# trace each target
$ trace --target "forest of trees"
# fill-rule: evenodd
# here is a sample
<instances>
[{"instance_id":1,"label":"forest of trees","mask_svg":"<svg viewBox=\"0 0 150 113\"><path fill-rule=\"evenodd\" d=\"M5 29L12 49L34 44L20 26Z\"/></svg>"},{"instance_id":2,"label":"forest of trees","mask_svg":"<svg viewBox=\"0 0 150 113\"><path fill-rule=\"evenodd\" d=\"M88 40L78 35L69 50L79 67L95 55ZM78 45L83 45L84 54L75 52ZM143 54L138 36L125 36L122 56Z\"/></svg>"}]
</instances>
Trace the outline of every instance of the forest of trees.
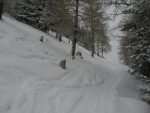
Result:
<instances>
[{"instance_id":1,"label":"forest of trees","mask_svg":"<svg viewBox=\"0 0 150 113\"><path fill-rule=\"evenodd\" d=\"M109 40L107 36L107 28L105 22L106 19L103 14L104 14L104 8L102 5L98 4L99 0L73 0L75 1L69 0L15 0L11 0L11 4L9 0L5 0L5 6L4 10L14 17L19 21L25 23L45 32L47 32L50 30L56 32L56 38L60 41L61 41L63 36L64 36L72 40L72 47L71 51L73 60L75 56L76 43L83 46L87 49L91 51L91 55L93 58L96 53L99 57L101 51L101 57L104 57L104 52L106 52L110 49ZM80 23L84 23L82 25L78 24ZM10 9L12 10L7 10Z\"/></svg>"},{"instance_id":2,"label":"forest of trees","mask_svg":"<svg viewBox=\"0 0 150 113\"><path fill-rule=\"evenodd\" d=\"M73 60L75 56L76 43L78 43L90 51L93 58L96 53L98 57L99 56L104 57L103 53L110 50L109 40L107 34L107 27L106 23L107 19L105 16L105 7L110 7L108 6L113 5L118 9L122 8L119 14L114 14L115 15L125 15L123 20L120 24L121 29L124 34L121 38L120 47L121 47L120 52L121 58L127 66L134 70L132 73L133 74L144 83L144 87L140 87L144 91L144 95L143 99L150 102L150 0L4 0L0 0L0 20L3 10L13 16L19 21L25 23L45 32L47 32L50 30L56 32L56 37L60 42L64 36L72 40L72 47L71 51Z\"/></svg>"}]
</instances>

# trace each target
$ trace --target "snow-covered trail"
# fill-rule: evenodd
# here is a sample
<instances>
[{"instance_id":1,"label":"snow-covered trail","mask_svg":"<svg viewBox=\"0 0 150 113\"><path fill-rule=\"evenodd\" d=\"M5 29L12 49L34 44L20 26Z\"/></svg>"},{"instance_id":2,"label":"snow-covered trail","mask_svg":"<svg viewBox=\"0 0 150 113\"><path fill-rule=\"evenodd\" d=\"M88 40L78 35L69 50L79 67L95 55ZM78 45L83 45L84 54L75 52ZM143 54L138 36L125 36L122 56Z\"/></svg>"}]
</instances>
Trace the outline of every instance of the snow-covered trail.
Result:
<instances>
[{"instance_id":1,"label":"snow-covered trail","mask_svg":"<svg viewBox=\"0 0 150 113\"><path fill-rule=\"evenodd\" d=\"M0 22L0 113L150 113L150 109L149 106L137 98L138 92L135 88L136 86L136 81L131 78L126 69L117 65L98 58L91 59L89 52L79 46L76 51L82 51L84 59L76 58L75 60L71 60L70 52L71 44L69 44L65 38L62 43L61 43L45 34L28 26L15 21L5 17L4 18L3 22ZM67 69L65 70L60 69L58 62L63 58L67 58ZM39 41L40 36L44 36L46 40L44 44Z\"/></svg>"}]
</instances>

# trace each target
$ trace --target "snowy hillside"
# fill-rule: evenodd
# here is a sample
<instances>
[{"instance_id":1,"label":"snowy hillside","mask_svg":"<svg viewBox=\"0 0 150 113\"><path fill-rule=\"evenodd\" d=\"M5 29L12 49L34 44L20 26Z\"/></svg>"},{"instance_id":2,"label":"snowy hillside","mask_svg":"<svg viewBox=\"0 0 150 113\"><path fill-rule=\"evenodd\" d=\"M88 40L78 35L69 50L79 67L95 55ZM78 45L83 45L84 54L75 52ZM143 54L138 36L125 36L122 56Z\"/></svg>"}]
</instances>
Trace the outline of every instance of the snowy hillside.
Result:
<instances>
[{"instance_id":1,"label":"snowy hillside","mask_svg":"<svg viewBox=\"0 0 150 113\"><path fill-rule=\"evenodd\" d=\"M77 47L77 51L81 51L83 55L84 59L76 58L75 60L71 60L70 49L71 51L71 44L68 43L67 39L63 39L63 42L59 42L52 37L28 26L11 19L4 17L2 21L0 21L0 113L150 113L150 107L145 103L141 101L138 97L138 91L136 88L137 81L133 80L130 76L127 71L123 66L117 65L101 59L97 58L91 58L90 53L81 47ZM66 58L67 62L67 68L68 69L64 70L59 67L59 61ZM41 43L39 40L41 36L44 36L45 43Z\"/></svg>"}]
</instances>

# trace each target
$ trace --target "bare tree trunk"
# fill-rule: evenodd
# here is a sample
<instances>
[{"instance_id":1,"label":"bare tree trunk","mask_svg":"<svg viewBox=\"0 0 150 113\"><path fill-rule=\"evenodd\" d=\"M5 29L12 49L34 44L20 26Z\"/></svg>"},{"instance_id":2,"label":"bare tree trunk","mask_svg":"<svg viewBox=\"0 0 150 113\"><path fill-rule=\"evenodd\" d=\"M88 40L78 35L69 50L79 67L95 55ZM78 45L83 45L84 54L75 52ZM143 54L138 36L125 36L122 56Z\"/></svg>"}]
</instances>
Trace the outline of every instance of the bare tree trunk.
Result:
<instances>
[{"instance_id":1,"label":"bare tree trunk","mask_svg":"<svg viewBox=\"0 0 150 113\"><path fill-rule=\"evenodd\" d=\"M58 33L56 31L56 40L58 37Z\"/></svg>"},{"instance_id":2,"label":"bare tree trunk","mask_svg":"<svg viewBox=\"0 0 150 113\"><path fill-rule=\"evenodd\" d=\"M94 36L92 36L92 47L91 56L94 57L95 50L94 43Z\"/></svg>"},{"instance_id":3,"label":"bare tree trunk","mask_svg":"<svg viewBox=\"0 0 150 113\"><path fill-rule=\"evenodd\" d=\"M91 56L94 57L95 49L95 43L94 45L95 41L94 28L93 24L93 20L91 20L92 23L91 26L92 37L91 35L92 39L92 47ZM93 16L92 15L92 17L93 17Z\"/></svg>"},{"instance_id":4,"label":"bare tree trunk","mask_svg":"<svg viewBox=\"0 0 150 113\"><path fill-rule=\"evenodd\" d=\"M95 42L94 37L95 39L94 29L93 20L94 22L93 17L94 19L93 10L93 3L91 7L90 5L91 17L90 16L91 25L91 33L92 37L91 35L92 41L92 47L91 56L94 57L95 49L95 43L94 45Z\"/></svg>"},{"instance_id":5,"label":"bare tree trunk","mask_svg":"<svg viewBox=\"0 0 150 113\"><path fill-rule=\"evenodd\" d=\"M99 51L99 43L97 46L97 56L100 56Z\"/></svg>"},{"instance_id":6,"label":"bare tree trunk","mask_svg":"<svg viewBox=\"0 0 150 113\"><path fill-rule=\"evenodd\" d=\"M62 36L63 35L59 34L59 39L60 43L62 40Z\"/></svg>"},{"instance_id":7,"label":"bare tree trunk","mask_svg":"<svg viewBox=\"0 0 150 113\"><path fill-rule=\"evenodd\" d=\"M100 48L99 45L99 40L97 40L97 56L100 56L99 52Z\"/></svg>"},{"instance_id":8,"label":"bare tree trunk","mask_svg":"<svg viewBox=\"0 0 150 113\"><path fill-rule=\"evenodd\" d=\"M103 42L102 45L102 58L104 58L103 54L104 54Z\"/></svg>"},{"instance_id":9,"label":"bare tree trunk","mask_svg":"<svg viewBox=\"0 0 150 113\"><path fill-rule=\"evenodd\" d=\"M78 30L77 32L78 28L78 10L79 4L79 0L76 0L76 7L75 18L74 31L74 35L72 43L72 59L75 59L75 53L77 40L77 34Z\"/></svg>"},{"instance_id":10,"label":"bare tree trunk","mask_svg":"<svg viewBox=\"0 0 150 113\"><path fill-rule=\"evenodd\" d=\"M100 58L99 50L97 53L97 57L98 55Z\"/></svg>"},{"instance_id":11,"label":"bare tree trunk","mask_svg":"<svg viewBox=\"0 0 150 113\"><path fill-rule=\"evenodd\" d=\"M0 21L2 18L3 8L4 4L4 0L0 0Z\"/></svg>"}]
</instances>

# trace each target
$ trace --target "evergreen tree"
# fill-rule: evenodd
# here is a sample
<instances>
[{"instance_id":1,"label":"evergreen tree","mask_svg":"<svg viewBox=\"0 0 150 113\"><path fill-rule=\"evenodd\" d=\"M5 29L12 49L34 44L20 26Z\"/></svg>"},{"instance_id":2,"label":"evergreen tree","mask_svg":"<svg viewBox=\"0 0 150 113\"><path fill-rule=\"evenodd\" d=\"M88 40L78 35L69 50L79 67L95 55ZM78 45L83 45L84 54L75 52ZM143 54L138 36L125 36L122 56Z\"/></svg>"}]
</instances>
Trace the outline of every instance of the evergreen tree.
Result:
<instances>
[{"instance_id":1,"label":"evergreen tree","mask_svg":"<svg viewBox=\"0 0 150 113\"><path fill-rule=\"evenodd\" d=\"M140 0L137 1L137 5L135 5L133 9L130 10L130 12L134 12L135 13L131 15L129 20L126 20L124 26L123 30L126 32L126 37L124 37L128 43L125 45L128 50L130 59L132 59L131 66L136 70L145 75L150 77L150 60L149 62L150 56L150 37L149 39L150 34L149 29L150 31L150 22L149 24L150 16L149 12L150 10L150 3L145 0L143 2Z\"/></svg>"},{"instance_id":2,"label":"evergreen tree","mask_svg":"<svg viewBox=\"0 0 150 113\"><path fill-rule=\"evenodd\" d=\"M45 20L43 18L46 14L45 15L46 0L37 0L39 1L35 0L18 0L16 4L16 10L17 14L15 15L16 19L22 22L32 26L39 29L44 31L46 29L44 25L46 25Z\"/></svg>"},{"instance_id":3,"label":"evergreen tree","mask_svg":"<svg viewBox=\"0 0 150 113\"><path fill-rule=\"evenodd\" d=\"M36 28L38 28L37 22L38 24L38 18L39 18L37 14L37 10L38 12L35 1L33 0L18 0L17 3L16 7L17 11L16 19L22 22L32 26Z\"/></svg>"},{"instance_id":4,"label":"evergreen tree","mask_svg":"<svg viewBox=\"0 0 150 113\"><path fill-rule=\"evenodd\" d=\"M49 23L48 10L48 2L45 0L39 0L38 3L38 9L39 21L38 25L39 23L38 28L39 29L45 32L48 32L49 28Z\"/></svg>"},{"instance_id":5,"label":"evergreen tree","mask_svg":"<svg viewBox=\"0 0 150 113\"><path fill-rule=\"evenodd\" d=\"M149 23L150 17L150 4L149 0L136 0L134 6L125 12L131 13L131 15L127 17L130 19L126 19L123 25L123 29L121 30L125 31L125 35L122 39L121 44L122 51L122 55L125 60L126 64L128 64L131 68L135 70L135 72L138 72L144 76L144 77L139 76L139 74L138 73L138 78L142 79L147 86L150 87L150 82L147 81L150 81L150 21ZM149 100L148 100L150 103L150 91L144 89L146 93L146 95L149 95Z\"/></svg>"}]
</instances>

